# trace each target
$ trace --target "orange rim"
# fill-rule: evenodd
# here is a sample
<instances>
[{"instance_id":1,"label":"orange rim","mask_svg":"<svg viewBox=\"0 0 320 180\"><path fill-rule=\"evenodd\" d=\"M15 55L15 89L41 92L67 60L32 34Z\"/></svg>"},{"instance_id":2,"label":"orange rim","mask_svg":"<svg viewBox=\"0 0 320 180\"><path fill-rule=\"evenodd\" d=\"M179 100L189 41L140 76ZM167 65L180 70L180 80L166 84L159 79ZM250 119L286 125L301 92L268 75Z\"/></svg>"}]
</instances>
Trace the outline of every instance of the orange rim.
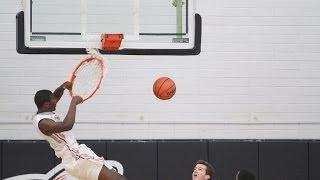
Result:
<instances>
[{"instance_id":1,"label":"orange rim","mask_svg":"<svg viewBox=\"0 0 320 180\"><path fill-rule=\"evenodd\" d=\"M71 75L70 82L73 86L73 84L77 76L76 75L80 67L84 64L89 62L93 60L97 60L100 68L101 68L101 73L99 81L96 86L95 90L89 95L85 98L83 98L83 102L87 100L93 96L96 93L100 86L103 78L104 76L104 72L105 68L104 66L103 59L99 58L95 56L87 56L82 62L78 64L74 70ZM70 96L73 97L74 93L73 94L72 88L69 92Z\"/></svg>"}]
</instances>

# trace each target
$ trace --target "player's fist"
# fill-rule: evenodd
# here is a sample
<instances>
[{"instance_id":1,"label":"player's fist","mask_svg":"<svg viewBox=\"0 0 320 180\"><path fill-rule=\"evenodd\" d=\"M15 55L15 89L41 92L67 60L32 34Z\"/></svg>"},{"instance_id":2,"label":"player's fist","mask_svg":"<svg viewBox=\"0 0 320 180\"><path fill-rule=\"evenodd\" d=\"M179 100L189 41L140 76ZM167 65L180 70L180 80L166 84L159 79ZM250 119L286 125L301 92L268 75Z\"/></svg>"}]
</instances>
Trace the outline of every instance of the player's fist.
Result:
<instances>
[{"instance_id":1,"label":"player's fist","mask_svg":"<svg viewBox=\"0 0 320 180\"><path fill-rule=\"evenodd\" d=\"M83 102L83 98L79 96L73 96L71 102L71 103L75 103L77 105Z\"/></svg>"},{"instance_id":2,"label":"player's fist","mask_svg":"<svg viewBox=\"0 0 320 180\"><path fill-rule=\"evenodd\" d=\"M71 90L72 88L72 83L68 81L67 81L63 83L62 86L65 90L66 89Z\"/></svg>"}]
</instances>

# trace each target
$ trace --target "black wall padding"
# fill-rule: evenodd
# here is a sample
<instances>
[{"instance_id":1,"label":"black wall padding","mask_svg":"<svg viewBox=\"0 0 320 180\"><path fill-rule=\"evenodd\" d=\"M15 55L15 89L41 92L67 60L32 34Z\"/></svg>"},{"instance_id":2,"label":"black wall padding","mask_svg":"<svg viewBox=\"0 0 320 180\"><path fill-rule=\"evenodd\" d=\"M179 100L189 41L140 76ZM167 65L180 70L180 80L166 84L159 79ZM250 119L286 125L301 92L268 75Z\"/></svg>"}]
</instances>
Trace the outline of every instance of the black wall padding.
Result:
<instances>
[{"instance_id":1,"label":"black wall padding","mask_svg":"<svg viewBox=\"0 0 320 180\"><path fill-rule=\"evenodd\" d=\"M320 175L319 171L320 163L320 141L314 140L254 140L250 141L244 140L152 140L148 141L132 140L109 141L111 140L86 140L79 143L84 143L94 151L97 155L102 156L109 160L115 160L119 162L123 165L125 174L128 180L190 180L194 165L197 160L202 159L207 160L214 165L217 174L215 180L235 180L235 174L238 169L248 169L256 175L256 180L320 180ZM0 179L26 174L34 173L39 174L45 174L61 161L54 158L54 153L47 142L43 141L27 141L23 140L9 141L2 140L0 143Z\"/></svg>"},{"instance_id":2,"label":"black wall padding","mask_svg":"<svg viewBox=\"0 0 320 180\"><path fill-rule=\"evenodd\" d=\"M123 142L111 142L107 143L107 155L108 159L117 161L121 163L124 167L124 175L128 178L126 179L139 180L143 179L150 180L157 180L157 142L129 142L127 141Z\"/></svg>"},{"instance_id":3,"label":"black wall padding","mask_svg":"<svg viewBox=\"0 0 320 180\"><path fill-rule=\"evenodd\" d=\"M39 141L35 142L31 141L23 141L18 143L14 141L8 142L3 142L2 147L2 178L6 178L22 174L36 173L40 173L45 174L54 167L54 153L49 146L48 142L43 141Z\"/></svg>"},{"instance_id":4,"label":"black wall padding","mask_svg":"<svg viewBox=\"0 0 320 180\"><path fill-rule=\"evenodd\" d=\"M209 142L209 158L211 163L212 161L217 173L213 180L234 180L236 174L238 170L243 169L251 170L250 171L255 174L256 178L258 178L258 142L220 142Z\"/></svg>"},{"instance_id":5,"label":"black wall padding","mask_svg":"<svg viewBox=\"0 0 320 180\"><path fill-rule=\"evenodd\" d=\"M3 159L2 156L3 158L2 151L2 141L0 141L0 179L3 179L2 174L2 165Z\"/></svg>"},{"instance_id":6,"label":"black wall padding","mask_svg":"<svg viewBox=\"0 0 320 180\"><path fill-rule=\"evenodd\" d=\"M182 142L176 141L170 142L158 142L158 180L185 180L192 179L192 174L194 166L196 161L200 159L208 160L207 149L207 142L198 142L200 141L194 142L191 141L187 142L181 141Z\"/></svg>"},{"instance_id":7,"label":"black wall padding","mask_svg":"<svg viewBox=\"0 0 320 180\"><path fill-rule=\"evenodd\" d=\"M318 142L310 142L309 147L309 180L320 180L320 147L320 143Z\"/></svg>"},{"instance_id":8,"label":"black wall padding","mask_svg":"<svg viewBox=\"0 0 320 180\"><path fill-rule=\"evenodd\" d=\"M260 176L259 180L308 180L308 142L264 142L260 143L259 152L259 166Z\"/></svg>"}]
</instances>

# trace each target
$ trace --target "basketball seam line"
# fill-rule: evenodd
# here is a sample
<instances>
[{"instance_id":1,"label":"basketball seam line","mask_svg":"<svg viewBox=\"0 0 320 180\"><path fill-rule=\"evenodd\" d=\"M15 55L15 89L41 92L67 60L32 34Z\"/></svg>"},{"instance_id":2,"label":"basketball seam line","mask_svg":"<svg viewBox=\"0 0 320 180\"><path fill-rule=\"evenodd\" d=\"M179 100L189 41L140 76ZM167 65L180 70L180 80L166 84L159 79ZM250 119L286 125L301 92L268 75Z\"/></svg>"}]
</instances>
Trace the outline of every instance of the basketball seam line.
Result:
<instances>
[{"instance_id":1,"label":"basketball seam line","mask_svg":"<svg viewBox=\"0 0 320 180\"><path fill-rule=\"evenodd\" d=\"M168 77L167 79L163 81L163 82L158 89L157 93L156 94L160 96L159 93L161 89L161 88L166 81L170 79Z\"/></svg>"},{"instance_id":2,"label":"basketball seam line","mask_svg":"<svg viewBox=\"0 0 320 180\"><path fill-rule=\"evenodd\" d=\"M162 94L158 95L161 97L164 93L168 92L168 90L175 86L175 85L174 83L171 87L166 90L166 91L162 92Z\"/></svg>"}]
</instances>

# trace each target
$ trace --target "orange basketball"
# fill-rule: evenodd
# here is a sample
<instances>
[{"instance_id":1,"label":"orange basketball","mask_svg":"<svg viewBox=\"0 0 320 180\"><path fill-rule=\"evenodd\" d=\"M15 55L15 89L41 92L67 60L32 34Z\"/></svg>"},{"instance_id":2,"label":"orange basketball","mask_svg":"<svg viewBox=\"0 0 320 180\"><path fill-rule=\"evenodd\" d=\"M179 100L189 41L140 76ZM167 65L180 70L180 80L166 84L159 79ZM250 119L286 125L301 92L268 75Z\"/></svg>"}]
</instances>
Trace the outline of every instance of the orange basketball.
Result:
<instances>
[{"instance_id":1,"label":"orange basketball","mask_svg":"<svg viewBox=\"0 0 320 180\"><path fill-rule=\"evenodd\" d=\"M155 81L153 85L153 89L154 95L158 98L162 100L167 100L173 97L176 91L176 86L173 80L167 77L160 77Z\"/></svg>"}]
</instances>

